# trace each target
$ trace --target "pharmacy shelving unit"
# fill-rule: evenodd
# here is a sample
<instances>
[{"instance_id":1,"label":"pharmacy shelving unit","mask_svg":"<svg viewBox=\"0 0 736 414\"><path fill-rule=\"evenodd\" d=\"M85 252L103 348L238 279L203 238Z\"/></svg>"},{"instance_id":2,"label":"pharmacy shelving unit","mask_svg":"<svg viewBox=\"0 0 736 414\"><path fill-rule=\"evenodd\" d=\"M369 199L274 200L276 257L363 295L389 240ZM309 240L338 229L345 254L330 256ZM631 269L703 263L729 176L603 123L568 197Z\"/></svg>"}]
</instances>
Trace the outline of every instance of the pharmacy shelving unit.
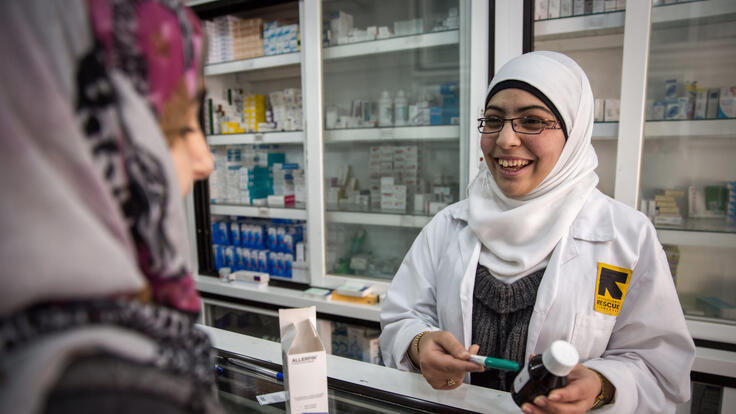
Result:
<instances>
[{"instance_id":1,"label":"pharmacy shelving unit","mask_svg":"<svg viewBox=\"0 0 736 414\"><path fill-rule=\"evenodd\" d=\"M314 149L321 154L324 173L321 181L327 186L340 165L348 165L361 190L366 190L369 179L369 148L379 146L418 146L424 162L437 168L436 174L443 173L443 185L451 186L453 193L458 194L465 186L470 175L468 167L469 148L478 136L470 122L471 100L477 99L470 90L484 91L487 84L487 63L470 53L474 45L487 55L489 35L482 33L487 27L488 3L448 0L430 0L409 7L405 3L384 1L357 6L354 1L323 2L322 18L341 10L354 16L354 28L387 25L393 31L392 21L419 18L424 19L424 33L402 35L344 44L322 44L322 113L326 113L329 106L349 106L354 99L378 101L382 90L390 91L392 98L399 89L405 90L412 105L424 87L455 81L458 85L460 124L423 125L362 128L328 128L320 121L322 139ZM348 280L364 281L373 285L380 291L387 289L390 280L377 278L390 278L421 228L431 220L431 215L424 213L415 214L411 205L400 211L327 203L324 197L318 201L310 197L309 205L321 203L322 233L310 239L310 243L317 243L321 251L311 251L311 259L322 266L312 268L313 285L336 286ZM352 276L336 270L335 260L343 256L342 248L350 245L351 235L361 231L367 231L365 252L378 262L395 261L384 269L381 276L355 268ZM438 14L447 14L452 7L457 10L459 28L446 28L440 31L431 31ZM420 166L419 176L429 183L433 177L428 173L429 167Z\"/></svg>"},{"instance_id":2,"label":"pharmacy shelving unit","mask_svg":"<svg viewBox=\"0 0 736 414\"><path fill-rule=\"evenodd\" d=\"M677 76L676 70L688 71L688 64L702 62L714 67L736 67L734 59L736 2L725 0L706 0L652 7L648 1L629 1L625 11L538 21L534 25L534 49L560 50L574 57L588 73L596 96L621 99L619 122L595 122L592 141L599 155L600 190L635 208L648 188L687 186L691 170L699 166L715 171L710 179L735 180L736 174L729 171L736 148L736 119L647 121L646 100L657 90L648 83L666 64L673 70L665 75ZM305 128L301 136L251 135L207 138L213 146L283 140L285 144L304 145L308 192L307 206L303 210L214 205L211 209L222 214L307 217L311 285L332 288L349 279L374 284L380 292L387 288L388 282L371 278L331 274L326 261L327 225L369 226L419 231L431 216L373 211L334 210L325 203L326 178L335 175L329 168L328 154L353 149L359 155L344 154L344 158L366 156L358 150L373 145L392 145L397 143L459 146L459 159L474 160L479 156L475 126L469 122L454 125L357 129L328 129L324 127L326 96L337 88L353 98L360 96L348 92L363 87L382 89L375 83L335 84L330 66L351 70L351 61L369 67L423 50L458 47L460 58L468 62L469 72L461 72L459 82L466 87L461 118L470 119L482 109L490 65L497 70L505 61L521 52L524 25L522 0L495 0L494 7L496 37L488 33L489 1L460 1L460 30L324 47L322 36L325 4L317 0L304 0L301 4L300 25L302 33L301 65ZM733 292L736 231L707 220L690 220L679 226L658 226L657 231L663 244L680 246L681 256L676 282L678 289L687 282L700 287L716 286L715 292ZM275 306L316 306L318 312L377 323L380 307L346 304L305 297L297 290L271 286L262 288L224 282L212 277L198 276L197 283L200 292L257 306L260 302ZM688 314L688 326L698 345L694 371L732 379L736 370L736 325L731 320ZM679 28L686 27L703 38L667 44L659 32L675 33ZM692 159L652 157L683 145L689 145L678 153L701 157L695 163ZM459 171L459 183L467 183L477 170L470 164L466 172ZM671 182L652 176L652 171L666 171L676 169ZM415 68L442 69L431 65L432 61L418 57L413 62ZM705 82L710 74L700 76L698 67L683 75ZM683 51L681 62L668 56L667 52ZM719 32L725 40L719 43L707 36ZM492 40L492 58L489 62L489 36ZM207 70L218 71L223 67L212 67Z\"/></svg>"},{"instance_id":3,"label":"pharmacy shelving unit","mask_svg":"<svg viewBox=\"0 0 736 414\"><path fill-rule=\"evenodd\" d=\"M677 188L687 190L689 185L705 185L736 180L736 119L670 120L647 120L655 115L646 113L647 99L663 99L663 79L696 80L705 87L734 86L733 68L736 60L736 2L725 0L704 0L683 2L653 7L648 1L628 1L623 11L541 20L534 23L534 49L559 50L575 58L588 73L596 97L609 97L621 99L619 122L595 123L592 140L599 157L599 189L634 208L639 208L639 199L652 198L658 189ZM736 305L736 278L732 269L736 267L736 226L726 224L724 219L701 219L685 218L681 226L656 225L658 236L667 249L675 274L675 282L686 316L689 329L698 347L693 379L722 387L722 413L736 410L736 391L733 386L736 373L736 322L733 318L698 314L695 296L714 296ZM687 216L687 196L681 206ZM690 412L687 406L677 412Z\"/></svg>"}]
</instances>

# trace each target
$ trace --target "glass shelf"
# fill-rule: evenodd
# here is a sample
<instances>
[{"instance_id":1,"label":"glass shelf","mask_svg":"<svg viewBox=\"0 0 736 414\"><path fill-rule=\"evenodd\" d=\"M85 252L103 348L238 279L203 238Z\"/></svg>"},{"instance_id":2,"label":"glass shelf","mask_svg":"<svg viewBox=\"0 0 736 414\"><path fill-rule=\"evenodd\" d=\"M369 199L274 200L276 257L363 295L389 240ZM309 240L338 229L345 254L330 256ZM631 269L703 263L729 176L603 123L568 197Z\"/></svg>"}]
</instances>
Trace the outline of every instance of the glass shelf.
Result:
<instances>
[{"instance_id":1,"label":"glass shelf","mask_svg":"<svg viewBox=\"0 0 736 414\"><path fill-rule=\"evenodd\" d=\"M307 214L304 206L291 208L281 208L262 206L249 206L241 205L219 204L212 204L210 207L210 214L215 215L242 216L246 217L269 218L307 220Z\"/></svg>"},{"instance_id":2,"label":"glass shelf","mask_svg":"<svg viewBox=\"0 0 736 414\"><path fill-rule=\"evenodd\" d=\"M372 41L361 42L332 46L323 49L323 57L326 59L334 59L378 54L385 53L398 52L423 48L451 45L457 45L459 42L459 30L450 30L447 31L428 33L416 35L386 38Z\"/></svg>"},{"instance_id":3,"label":"glass shelf","mask_svg":"<svg viewBox=\"0 0 736 414\"><path fill-rule=\"evenodd\" d=\"M577 37L590 36L600 34L603 32L623 32L625 11L616 11L614 12L608 12L566 17L536 21L534 25L534 34L537 39L558 38L564 37L567 35L573 35Z\"/></svg>"},{"instance_id":4,"label":"glass shelf","mask_svg":"<svg viewBox=\"0 0 736 414\"><path fill-rule=\"evenodd\" d=\"M386 128L357 128L325 130L324 135L325 143L358 142L387 141L458 141L460 133L458 125L439 125L437 126L410 126Z\"/></svg>"},{"instance_id":5,"label":"glass shelf","mask_svg":"<svg viewBox=\"0 0 736 414\"><path fill-rule=\"evenodd\" d=\"M672 4L664 4L653 8L652 13L652 22L653 28L657 29L674 24L689 26L694 23L711 23L724 20L732 20L733 16L727 15L736 13L736 3L731 0L696 0L688 2L683 2Z\"/></svg>"},{"instance_id":6,"label":"glass shelf","mask_svg":"<svg viewBox=\"0 0 736 414\"><path fill-rule=\"evenodd\" d=\"M736 131L736 119L709 119L705 120L677 120L655 121L646 121L644 133L646 138L681 137L691 136L692 137L721 137L734 138L734 131Z\"/></svg>"},{"instance_id":7,"label":"glass shelf","mask_svg":"<svg viewBox=\"0 0 736 414\"><path fill-rule=\"evenodd\" d=\"M213 76L248 71L273 68L299 64L301 61L300 52L277 55L260 57L205 65L204 70L205 76Z\"/></svg>"},{"instance_id":8,"label":"glass shelf","mask_svg":"<svg viewBox=\"0 0 736 414\"><path fill-rule=\"evenodd\" d=\"M618 122L595 122L593 127L593 131L592 140L618 140Z\"/></svg>"},{"instance_id":9,"label":"glass shelf","mask_svg":"<svg viewBox=\"0 0 736 414\"><path fill-rule=\"evenodd\" d=\"M207 138L209 145L229 145L252 144L303 144L305 140L305 135L303 131L290 131L288 132L267 132L257 133L235 134L209 135Z\"/></svg>"},{"instance_id":10,"label":"glass shelf","mask_svg":"<svg viewBox=\"0 0 736 414\"><path fill-rule=\"evenodd\" d=\"M417 228L422 228L431 220L432 216L416 215L410 215L402 213L376 211L366 212L327 210L325 214L325 218L327 222L335 223L356 224L385 226Z\"/></svg>"}]
</instances>

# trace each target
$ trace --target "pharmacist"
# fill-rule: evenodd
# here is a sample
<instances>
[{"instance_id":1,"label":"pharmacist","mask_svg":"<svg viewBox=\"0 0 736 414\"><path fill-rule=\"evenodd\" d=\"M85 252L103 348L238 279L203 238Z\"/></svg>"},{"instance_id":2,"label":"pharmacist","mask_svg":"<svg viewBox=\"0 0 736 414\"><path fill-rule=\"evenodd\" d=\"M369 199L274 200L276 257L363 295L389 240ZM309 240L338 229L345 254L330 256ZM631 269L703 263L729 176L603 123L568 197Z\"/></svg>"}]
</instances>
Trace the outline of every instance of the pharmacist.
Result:
<instances>
[{"instance_id":1,"label":"pharmacist","mask_svg":"<svg viewBox=\"0 0 736 414\"><path fill-rule=\"evenodd\" d=\"M382 335L379 340L386 365L406 370L419 370L435 389L453 389L464 381L510 392L515 373L492 370L484 372L467 358L472 353L513 360L522 365L532 354L542 353L554 340L563 339L575 345L582 362L571 371L568 385L521 407L525 413L582 412L601 407L600 412L631 413L673 412L676 404L690 397L689 374L694 357L694 344L688 332L665 255L653 227L644 215L598 192L597 157L591 142L594 114L592 91L585 73L570 57L554 52L533 52L518 57L505 64L489 84L485 113L479 122L483 158L479 173L468 188L468 198L444 209L422 230L396 273L381 312Z\"/></svg>"}]
</instances>

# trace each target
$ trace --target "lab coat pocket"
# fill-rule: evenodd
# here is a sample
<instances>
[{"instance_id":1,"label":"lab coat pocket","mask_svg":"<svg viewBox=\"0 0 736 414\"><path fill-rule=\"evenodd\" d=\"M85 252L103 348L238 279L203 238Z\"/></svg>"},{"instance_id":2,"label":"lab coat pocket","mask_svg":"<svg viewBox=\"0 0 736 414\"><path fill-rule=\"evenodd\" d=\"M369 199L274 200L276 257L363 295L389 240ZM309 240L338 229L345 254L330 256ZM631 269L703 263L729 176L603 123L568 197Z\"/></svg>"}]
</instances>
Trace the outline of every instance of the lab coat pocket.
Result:
<instances>
[{"instance_id":1,"label":"lab coat pocket","mask_svg":"<svg viewBox=\"0 0 736 414\"><path fill-rule=\"evenodd\" d=\"M572 345L576 348L580 356L580 360L583 361L594 358L600 357L606 349L617 317L606 315L576 314L571 341Z\"/></svg>"}]
</instances>

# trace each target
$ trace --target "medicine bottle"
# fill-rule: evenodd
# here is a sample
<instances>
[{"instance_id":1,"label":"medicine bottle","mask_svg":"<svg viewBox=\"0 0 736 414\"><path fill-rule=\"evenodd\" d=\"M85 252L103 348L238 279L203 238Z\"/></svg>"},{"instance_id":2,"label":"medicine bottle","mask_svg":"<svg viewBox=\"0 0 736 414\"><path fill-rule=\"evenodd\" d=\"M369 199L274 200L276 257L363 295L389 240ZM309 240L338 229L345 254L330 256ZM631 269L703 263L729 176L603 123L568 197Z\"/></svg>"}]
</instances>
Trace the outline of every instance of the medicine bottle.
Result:
<instances>
[{"instance_id":1,"label":"medicine bottle","mask_svg":"<svg viewBox=\"0 0 736 414\"><path fill-rule=\"evenodd\" d=\"M399 90L394 100L394 124L397 126L402 126L407 125L408 121L408 101L405 95L403 90Z\"/></svg>"},{"instance_id":2,"label":"medicine bottle","mask_svg":"<svg viewBox=\"0 0 736 414\"><path fill-rule=\"evenodd\" d=\"M535 355L517 376L514 381L512 391L512 397L515 403L519 406L527 402L532 403L535 398L540 395L545 396L555 389L564 387L567 383L567 376L572 369L579 362L579 356L577 351L569 342L558 340L552 343L549 348L540 355Z\"/></svg>"},{"instance_id":3,"label":"medicine bottle","mask_svg":"<svg viewBox=\"0 0 736 414\"><path fill-rule=\"evenodd\" d=\"M388 127L392 126L392 101L388 91L384 90L378 103L378 125L381 127Z\"/></svg>"}]
</instances>

